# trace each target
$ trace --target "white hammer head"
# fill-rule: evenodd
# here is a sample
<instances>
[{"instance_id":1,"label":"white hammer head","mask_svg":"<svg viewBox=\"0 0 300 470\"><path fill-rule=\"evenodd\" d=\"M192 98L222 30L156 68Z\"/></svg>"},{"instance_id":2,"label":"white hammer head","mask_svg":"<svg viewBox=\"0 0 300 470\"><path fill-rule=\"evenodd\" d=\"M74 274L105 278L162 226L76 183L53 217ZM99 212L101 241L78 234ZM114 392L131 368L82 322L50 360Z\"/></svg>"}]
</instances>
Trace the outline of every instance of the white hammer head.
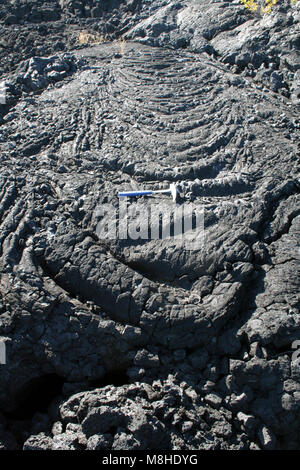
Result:
<instances>
[{"instance_id":1,"label":"white hammer head","mask_svg":"<svg viewBox=\"0 0 300 470\"><path fill-rule=\"evenodd\" d=\"M178 192L176 184L172 183L171 185L170 183L170 192L172 196L173 202L176 202L177 198Z\"/></svg>"},{"instance_id":2,"label":"white hammer head","mask_svg":"<svg viewBox=\"0 0 300 470\"><path fill-rule=\"evenodd\" d=\"M158 190L152 191L152 194L164 193L165 194L171 194L174 203L175 202L176 202L178 194L177 185L173 183L171 183L169 188L167 189Z\"/></svg>"}]
</instances>

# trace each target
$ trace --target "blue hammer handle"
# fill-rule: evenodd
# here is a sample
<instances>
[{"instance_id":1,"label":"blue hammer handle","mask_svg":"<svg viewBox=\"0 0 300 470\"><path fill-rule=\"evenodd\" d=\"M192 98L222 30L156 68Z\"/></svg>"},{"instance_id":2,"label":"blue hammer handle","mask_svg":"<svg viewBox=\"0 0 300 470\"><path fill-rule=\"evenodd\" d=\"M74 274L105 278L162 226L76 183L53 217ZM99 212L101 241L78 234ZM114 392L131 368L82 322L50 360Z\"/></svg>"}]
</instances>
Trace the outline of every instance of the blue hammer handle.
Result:
<instances>
[{"instance_id":1,"label":"blue hammer handle","mask_svg":"<svg viewBox=\"0 0 300 470\"><path fill-rule=\"evenodd\" d=\"M153 191L134 191L132 192L120 192L118 193L118 197L129 197L133 196L148 195L153 194Z\"/></svg>"}]
</instances>

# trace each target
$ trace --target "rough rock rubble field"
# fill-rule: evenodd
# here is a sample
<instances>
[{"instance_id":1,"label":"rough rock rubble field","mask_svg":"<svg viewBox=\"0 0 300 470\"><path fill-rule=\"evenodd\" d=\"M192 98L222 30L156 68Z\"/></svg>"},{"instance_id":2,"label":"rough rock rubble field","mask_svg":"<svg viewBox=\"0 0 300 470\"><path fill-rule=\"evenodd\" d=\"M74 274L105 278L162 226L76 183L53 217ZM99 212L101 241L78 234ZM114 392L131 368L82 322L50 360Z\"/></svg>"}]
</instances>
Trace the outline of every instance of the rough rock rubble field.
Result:
<instances>
[{"instance_id":1,"label":"rough rock rubble field","mask_svg":"<svg viewBox=\"0 0 300 470\"><path fill-rule=\"evenodd\" d=\"M299 6L282 5L268 17L251 16L237 1L61 1L32 1L0 1L0 48L2 91L0 138L0 241L0 336L6 347L6 364L0 364L0 449L86 449L90 450L163 449L299 449L300 367L293 346L299 339L299 103ZM178 208L189 205L204 214L204 240L191 246L172 239L103 239L97 230L101 208L109 207L118 211L118 190L167 188L171 182L179 186ZM146 215L148 209L169 212L175 205L166 194L160 198L128 199L128 210ZM101 43L93 45L77 44L76 39L82 30L101 35Z\"/></svg>"}]
</instances>

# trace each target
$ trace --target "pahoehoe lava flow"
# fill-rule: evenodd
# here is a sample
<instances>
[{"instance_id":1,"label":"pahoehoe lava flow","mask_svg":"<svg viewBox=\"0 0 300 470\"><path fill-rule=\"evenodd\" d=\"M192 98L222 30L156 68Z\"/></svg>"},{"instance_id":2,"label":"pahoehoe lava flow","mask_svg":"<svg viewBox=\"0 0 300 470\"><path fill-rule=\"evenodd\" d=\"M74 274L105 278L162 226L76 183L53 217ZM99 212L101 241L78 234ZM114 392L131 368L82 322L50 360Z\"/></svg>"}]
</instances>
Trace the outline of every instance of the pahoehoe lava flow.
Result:
<instances>
[{"instance_id":1,"label":"pahoehoe lava flow","mask_svg":"<svg viewBox=\"0 0 300 470\"><path fill-rule=\"evenodd\" d=\"M264 449L299 449L300 365L296 349L300 343L299 290L299 75L298 50L299 6L281 2L270 16L253 17L237 2L168 1L158 0L97 2L92 0L35 2L0 2L0 68L3 81L0 98L0 449L49 450L235 450ZM190 226L180 239L150 236L161 231L165 214L190 208L203 216L204 226L200 242ZM98 229L105 213L112 234L126 218L152 223L143 237L104 236ZM127 198L121 209L117 191L164 189L175 183L179 193L176 205L166 193L153 197Z\"/></svg>"}]
</instances>

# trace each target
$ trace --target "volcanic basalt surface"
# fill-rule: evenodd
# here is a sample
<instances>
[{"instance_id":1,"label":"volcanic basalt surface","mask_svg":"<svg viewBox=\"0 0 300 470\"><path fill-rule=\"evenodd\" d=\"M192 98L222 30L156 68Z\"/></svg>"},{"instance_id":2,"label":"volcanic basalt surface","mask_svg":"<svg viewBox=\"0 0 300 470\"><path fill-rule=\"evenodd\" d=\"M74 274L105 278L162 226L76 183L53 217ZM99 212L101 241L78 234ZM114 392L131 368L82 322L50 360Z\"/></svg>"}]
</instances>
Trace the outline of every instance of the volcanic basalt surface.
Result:
<instances>
[{"instance_id":1,"label":"volcanic basalt surface","mask_svg":"<svg viewBox=\"0 0 300 470\"><path fill-rule=\"evenodd\" d=\"M234 2L228 4L228 14L223 3L207 5L211 34L204 28L200 8L195 2L153 2L136 11L136 2L121 2L122 22L130 9L123 39L40 57L35 55L14 66L14 50L9 70L4 66L6 101L1 107L0 146L1 181L0 192L1 281L0 286L0 336L6 347L6 364L0 364L0 449L145 449L299 449L300 372L298 360L293 360L294 345L299 339L299 185L299 113L296 65L290 66L294 52L282 46L284 60L271 67L273 48L264 50L265 66L254 67L266 37L258 34L257 50L242 60L236 37L243 37L245 50L252 30L266 31L267 20L250 21ZM129 216L143 221L151 212L156 229L162 224L159 214L191 207L205 218L201 237L185 232L182 239L152 239L147 228L147 238L103 237L98 228L104 210L110 222L119 211L118 190L165 189L173 182L179 187L176 205L168 195L125 200ZM293 41L297 15L283 9L269 21L269 29L285 26ZM64 19L66 2L50 2L59 17L53 19L52 28ZM230 57L224 53L228 34L236 47ZM72 3L68 2L69 14L81 17ZM212 15L213 8L222 10L219 21ZM4 20L4 29L14 21L21 28L18 19ZM94 2L81 2L93 12Z\"/></svg>"}]
</instances>

